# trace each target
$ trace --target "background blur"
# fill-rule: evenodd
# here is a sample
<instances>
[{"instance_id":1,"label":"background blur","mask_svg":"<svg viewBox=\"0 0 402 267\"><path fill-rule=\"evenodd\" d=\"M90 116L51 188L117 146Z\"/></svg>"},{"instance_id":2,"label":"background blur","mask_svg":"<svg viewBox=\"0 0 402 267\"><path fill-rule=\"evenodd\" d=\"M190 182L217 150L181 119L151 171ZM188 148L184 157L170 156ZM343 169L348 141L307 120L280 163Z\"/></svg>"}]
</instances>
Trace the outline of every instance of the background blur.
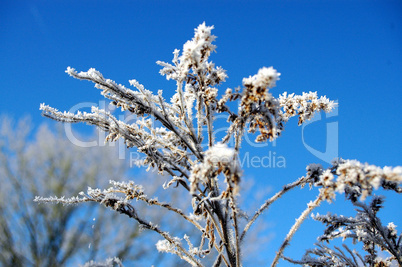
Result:
<instances>
[{"instance_id":1,"label":"background blur","mask_svg":"<svg viewBox=\"0 0 402 267\"><path fill-rule=\"evenodd\" d=\"M402 89L402 1L174 1L0 1L0 88L2 97L0 114L16 120L30 114L33 129L26 139L33 141L35 132L44 122L54 130L57 123L40 116L39 104L44 102L60 110L71 110L77 103L86 110L90 104L102 106L104 102L98 91L90 83L73 79L63 72L69 66L83 72L93 66L106 77L129 87L128 80L135 79L154 92L163 88L165 99L170 99L176 85L158 74L160 67L154 63L158 60L170 62L174 48L181 49L184 42L192 38L194 29L202 22L215 26L217 52L211 56L212 60L227 71L229 78L220 88L222 93L228 87L233 88L241 85L242 78L256 74L259 68L273 66L281 73L280 80L271 91L275 97L284 91L301 94L306 91L315 91L339 103L339 109L329 115L321 114L319 118L303 128L297 126L297 120L290 120L282 137L274 144L257 148L252 140L243 146L243 152L250 151L250 157L257 156L271 162L270 166L245 166L243 184L249 188L248 183L253 183L255 188L264 188L263 199L280 190L282 186L304 175L308 163L320 163L327 167L325 153L381 166L401 165L401 138L402 122L400 116ZM263 234L266 238L260 247L259 263L271 262L279 245L297 216L303 211L307 202L315 197L316 192L305 189L290 193L263 216L265 229ZM323 229L320 224L310 219L303 226L285 252L288 257L300 258L306 249L311 247ZM400 200L387 194L386 207L380 214L385 224L392 220L401 227ZM342 195L338 195L336 203L324 205L317 210L325 214L328 210L354 215L353 208L344 203ZM74 131L101 144L93 134L93 128L85 126L73 126ZM243 193L244 202L251 207L258 197L249 191ZM129 169L128 176L143 175L144 169ZM274 164L274 160L285 160L285 166Z\"/></svg>"}]
</instances>

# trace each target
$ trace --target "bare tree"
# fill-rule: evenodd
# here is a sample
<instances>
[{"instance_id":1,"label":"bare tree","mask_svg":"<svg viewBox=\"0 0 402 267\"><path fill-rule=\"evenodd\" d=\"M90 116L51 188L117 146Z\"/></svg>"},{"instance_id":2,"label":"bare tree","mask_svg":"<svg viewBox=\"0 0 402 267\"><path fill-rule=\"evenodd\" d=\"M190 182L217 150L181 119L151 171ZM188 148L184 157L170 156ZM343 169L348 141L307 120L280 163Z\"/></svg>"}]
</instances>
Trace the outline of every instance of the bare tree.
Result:
<instances>
[{"instance_id":1,"label":"bare tree","mask_svg":"<svg viewBox=\"0 0 402 267\"><path fill-rule=\"evenodd\" d=\"M40 126L33 137L29 118L20 120L17 125L8 117L2 117L0 123L0 175L2 183L0 189L0 266L60 266L83 263L90 260L101 260L108 257L116 256L128 263L149 258L152 254L154 237L144 234L137 225L123 217L115 218L113 213L93 205L87 206L77 205L61 207L57 206L39 205L33 201L35 195L66 195L72 192L79 193L80 188L90 186L105 186L110 178L129 175L127 161L119 159L116 147L104 146L84 148L73 145L64 135L62 128L55 132L45 125ZM141 181L147 185L148 192L161 195L151 179L152 175L142 175ZM164 212L145 209L144 213L157 222L163 222ZM186 227L178 224L170 229L174 232ZM176 204L177 196L173 195L168 199ZM144 209L144 205L137 205L137 209ZM175 261L169 260L173 265Z\"/></svg>"},{"instance_id":2,"label":"bare tree","mask_svg":"<svg viewBox=\"0 0 402 267\"><path fill-rule=\"evenodd\" d=\"M338 161L324 171L319 165L309 165L307 175L285 186L270 198L249 218L241 210L237 201L242 173L239 161L240 147L246 133L257 133L256 142L265 142L274 140L280 136L290 118L297 117L299 125L313 117L316 112L329 112L337 105L325 97L318 97L314 91L300 95L283 93L276 99L270 92L281 75L272 67L262 67L256 75L243 79L243 89L228 89L219 97L217 88L227 77L226 72L208 59L216 47L213 43L215 36L211 34L212 28L203 23L196 28L194 38L184 44L182 52L175 50L172 64L158 61L163 68L160 73L176 83L176 92L169 102L164 99L162 90L155 95L136 80L129 81L137 90L132 90L103 77L95 68L83 73L69 67L66 72L76 79L92 81L104 97L110 99L114 105L133 114L138 119L133 124L119 120L109 112L93 107L91 113L80 112L73 114L60 111L44 104L40 107L44 116L60 121L73 123L82 122L96 126L109 133L105 140L112 141L122 138L128 148L135 148L146 156L142 164L158 170L160 174L167 174L172 178L164 187L177 186L191 195L191 201L185 203L193 209L191 213L184 212L173 205L146 195L141 186L134 182L112 181L108 189L91 189L77 197L37 197L35 201L69 204L76 204L84 202L98 202L137 221L143 228L155 232L162 238L156 245L159 251L175 254L193 266L202 266L206 264L203 259L212 252L216 253L213 266L242 266L242 248L247 245L244 239L258 217L283 195L294 188L308 184L320 188L316 199L310 202L292 227L278 251L272 265L276 265L283 256L284 250L301 224L323 200L331 201L335 193L356 188L355 196L363 198L371 194L373 188L392 186L388 187L398 192L402 176L401 168L383 169L353 161ZM132 203L135 199L179 215L184 220L199 230L199 240L188 235L174 236L167 231L167 225L157 225L144 218ZM214 120L218 113L227 115L227 133L222 139L218 141L214 129Z\"/></svg>"}]
</instances>

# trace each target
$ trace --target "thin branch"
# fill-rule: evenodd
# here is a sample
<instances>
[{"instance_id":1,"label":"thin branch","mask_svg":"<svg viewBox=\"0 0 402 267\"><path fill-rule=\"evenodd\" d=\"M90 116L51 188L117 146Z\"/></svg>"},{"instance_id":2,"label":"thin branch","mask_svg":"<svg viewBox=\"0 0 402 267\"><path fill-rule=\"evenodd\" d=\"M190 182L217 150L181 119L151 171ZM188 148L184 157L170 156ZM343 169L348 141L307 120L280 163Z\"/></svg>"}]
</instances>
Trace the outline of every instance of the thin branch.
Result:
<instances>
[{"instance_id":1,"label":"thin branch","mask_svg":"<svg viewBox=\"0 0 402 267\"><path fill-rule=\"evenodd\" d=\"M309 177L303 177L298 179L298 180L283 187L283 189L275 194L275 195L266 201L256 212L252 218L247 224L244 229L242 234L241 235L240 240L241 242L244 238L247 232L250 228L251 226L262 213L274 202L278 199L284 194L290 190L298 186L306 183L311 178Z\"/></svg>"},{"instance_id":2,"label":"thin branch","mask_svg":"<svg viewBox=\"0 0 402 267\"><path fill-rule=\"evenodd\" d=\"M206 116L207 122L208 140L208 146L211 147L213 146L214 142L213 127L212 110L210 106L211 105L205 105L206 107Z\"/></svg>"},{"instance_id":3,"label":"thin branch","mask_svg":"<svg viewBox=\"0 0 402 267\"><path fill-rule=\"evenodd\" d=\"M180 102L181 103L180 108L181 113L180 116L182 116L184 119L185 124L187 127L188 128L190 137L194 144L197 149L197 151L201 152L202 151L200 147L200 145L195 135L194 131L194 127L192 122L190 118L189 119L189 114L185 112L186 105L183 96L183 88L182 90L183 83L182 81L178 81L177 84L177 90L179 94Z\"/></svg>"},{"instance_id":4,"label":"thin branch","mask_svg":"<svg viewBox=\"0 0 402 267\"><path fill-rule=\"evenodd\" d=\"M230 201L230 205L232 212L232 216L235 233L235 237L236 261L236 267L240 267L241 266L240 257L240 242L238 222L237 208L233 196L231 196Z\"/></svg>"},{"instance_id":5,"label":"thin branch","mask_svg":"<svg viewBox=\"0 0 402 267\"><path fill-rule=\"evenodd\" d=\"M173 207L170 204L166 203L162 203L155 199L149 199L144 196L139 197L139 199L143 201L150 205L154 205L162 207L174 212L181 216L186 220L193 224L196 228L202 232L203 230L203 229L196 221L192 219L188 216L184 214L181 210Z\"/></svg>"},{"instance_id":6,"label":"thin branch","mask_svg":"<svg viewBox=\"0 0 402 267\"><path fill-rule=\"evenodd\" d=\"M110 80L105 80L100 74L94 73L99 76L90 75L82 72L78 73L73 69L69 68L66 72L75 78L83 80L88 80L100 85L100 89L104 91L104 96L113 100L119 100L112 95L107 93L107 91L111 91L115 94L117 94L120 98L125 100L134 105L138 105L148 113L151 114L158 120L167 128L176 134L183 142L192 152L197 158L201 159L203 158L199 151L195 149L189 144L187 140L182 133L179 133L177 129L169 122L168 118L164 116L157 110L151 106L147 104L137 96L134 91L128 89L121 85L117 85L117 84Z\"/></svg>"},{"instance_id":7,"label":"thin branch","mask_svg":"<svg viewBox=\"0 0 402 267\"><path fill-rule=\"evenodd\" d=\"M312 211L314 208L318 207L323 200L323 195L320 193L317 197L314 202L310 202L307 206L308 206L306 210L304 210L293 226L291 228L285 239L280 247L278 252L277 252L275 257L271 265L271 267L275 267L282 256L284 249L289 245L290 241L303 222Z\"/></svg>"}]
</instances>

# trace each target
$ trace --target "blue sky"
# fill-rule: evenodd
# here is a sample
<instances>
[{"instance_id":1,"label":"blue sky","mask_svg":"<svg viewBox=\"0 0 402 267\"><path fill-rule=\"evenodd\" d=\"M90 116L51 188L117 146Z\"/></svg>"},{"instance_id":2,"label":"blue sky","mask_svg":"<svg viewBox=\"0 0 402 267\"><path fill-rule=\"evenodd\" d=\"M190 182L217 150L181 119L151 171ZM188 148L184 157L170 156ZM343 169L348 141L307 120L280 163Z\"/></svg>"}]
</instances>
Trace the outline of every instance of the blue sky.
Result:
<instances>
[{"instance_id":1,"label":"blue sky","mask_svg":"<svg viewBox=\"0 0 402 267\"><path fill-rule=\"evenodd\" d=\"M210 59L227 70L229 78L220 90L241 85L242 78L254 74L263 66L273 66L283 75L272 92L276 96L284 91L292 92L315 91L339 102L338 114L327 118L322 113L322 119L306 126L303 131L305 143L302 142L302 129L292 119L283 135L274 146L250 150L255 155L265 156L270 152L286 158L286 168L246 168L245 177L255 179L257 185L271 188L272 192L279 190L282 185L303 175L307 164L314 162L326 164L307 150L305 144L324 152L328 123L336 123L339 130L338 140L339 156L379 165L401 165L401 140L402 122L400 117L402 81L402 1L164 1L1 1L0 6L0 86L3 97L0 112L18 118L29 113L36 125L48 120L40 116L39 104L43 102L61 110L67 110L77 103L88 101L98 103L102 98L92 84L75 80L64 73L68 65L82 71L94 66L106 76L129 87L128 80L135 78L151 90L163 89L166 95L171 95L175 85L158 74L160 67L155 64L156 60L171 61L174 48L181 49L184 42L192 37L194 28L204 21L215 28L217 51ZM287 230L306 205L303 201L315 197L310 191L299 191L263 217L271 224L266 234L275 233L273 241L266 246L267 259L272 258L272 250L276 250ZM315 240L307 237L319 223L308 222L300 235L295 237L295 243L284 253L296 257L303 255L302 250L311 246ZM383 216L393 213L397 225L402 226L402 214L391 210ZM287 219L288 223L278 223L278 218ZM396 203L390 207L400 208L400 200ZM323 210L337 207L324 205ZM343 196L337 196L341 203Z\"/></svg>"}]
</instances>

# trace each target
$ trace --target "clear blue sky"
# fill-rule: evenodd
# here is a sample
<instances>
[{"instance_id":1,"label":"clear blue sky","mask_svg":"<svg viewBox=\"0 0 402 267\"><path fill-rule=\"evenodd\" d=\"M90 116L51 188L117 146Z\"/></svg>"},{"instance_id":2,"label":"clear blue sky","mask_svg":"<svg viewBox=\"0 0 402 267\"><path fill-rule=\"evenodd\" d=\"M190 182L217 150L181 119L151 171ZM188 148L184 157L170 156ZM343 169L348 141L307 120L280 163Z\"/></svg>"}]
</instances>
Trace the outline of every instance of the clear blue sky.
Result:
<instances>
[{"instance_id":1,"label":"clear blue sky","mask_svg":"<svg viewBox=\"0 0 402 267\"><path fill-rule=\"evenodd\" d=\"M8 114L16 118L29 114L37 125L47 119L40 117L39 104L43 102L65 111L80 102L97 102L102 99L92 84L75 80L63 73L68 65L82 71L94 66L106 76L129 87L128 80L135 78L151 90L163 89L169 96L174 89L174 84L158 74L157 60L170 61L175 48L181 49L184 42L193 36L193 29L202 22L215 26L217 52L212 57L213 61L228 71L229 79L221 88L240 86L242 78L256 73L261 66L273 66L283 75L272 92L276 96L284 91L292 92L315 91L339 102L338 114L309 125L304 129L305 141L313 148L323 151L325 147L326 126L327 122L337 122L339 129L339 156L379 165L401 165L401 144L402 50L402 1L131 1L1 1L0 6L0 86L3 98L0 107L0 114ZM245 178L253 177L258 185L269 186L276 192L285 183L292 181L304 174L306 165L313 162L324 163L305 148L301 138L301 128L296 126L297 120L292 120L276 146L251 151L257 155L265 155L270 151L286 158L286 168L250 168L245 171ZM315 197L307 189L286 200L264 217L271 225L267 233L275 233L274 240L266 246L268 260L273 258L270 250L276 250L287 230L306 205L303 201ZM295 243L284 253L300 258L303 249L310 247L315 240L307 236L318 224L308 222L300 235L296 236ZM402 226L402 213L391 211L400 230ZM289 223L280 224L278 218L282 218ZM392 207L400 209L400 200L396 204ZM340 203L344 197L338 196Z\"/></svg>"}]
</instances>

